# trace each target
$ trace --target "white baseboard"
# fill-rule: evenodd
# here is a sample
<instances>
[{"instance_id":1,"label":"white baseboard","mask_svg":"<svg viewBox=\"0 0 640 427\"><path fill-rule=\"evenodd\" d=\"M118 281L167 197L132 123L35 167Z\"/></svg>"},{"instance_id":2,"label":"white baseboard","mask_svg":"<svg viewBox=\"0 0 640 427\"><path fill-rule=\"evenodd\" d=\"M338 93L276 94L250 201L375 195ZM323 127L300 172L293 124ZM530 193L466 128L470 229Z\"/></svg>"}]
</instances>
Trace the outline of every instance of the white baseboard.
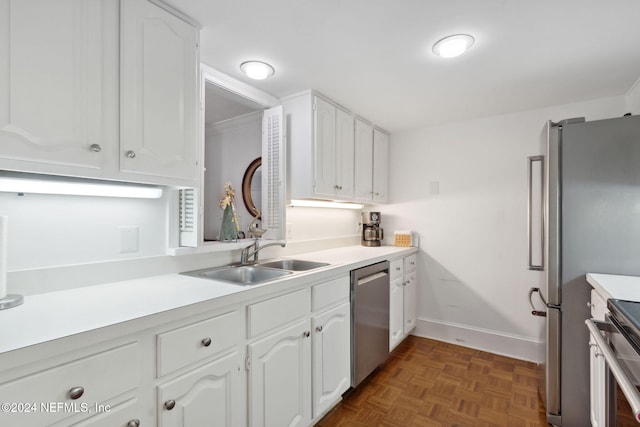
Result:
<instances>
[{"instance_id":1,"label":"white baseboard","mask_svg":"<svg viewBox=\"0 0 640 427\"><path fill-rule=\"evenodd\" d=\"M412 334L418 336L437 340L505 356L536 363L541 363L544 359L544 343L529 337L525 337L459 324L444 322L433 319L419 318L416 323L416 327Z\"/></svg>"}]
</instances>

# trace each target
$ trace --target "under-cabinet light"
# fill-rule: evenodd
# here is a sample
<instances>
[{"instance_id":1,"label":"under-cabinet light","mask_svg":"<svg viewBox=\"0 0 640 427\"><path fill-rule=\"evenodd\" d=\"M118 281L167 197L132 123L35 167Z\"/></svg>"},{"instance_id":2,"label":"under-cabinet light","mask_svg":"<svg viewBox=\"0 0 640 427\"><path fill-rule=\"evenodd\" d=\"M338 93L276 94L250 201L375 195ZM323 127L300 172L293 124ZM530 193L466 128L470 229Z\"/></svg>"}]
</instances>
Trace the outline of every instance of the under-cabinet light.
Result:
<instances>
[{"instance_id":1,"label":"under-cabinet light","mask_svg":"<svg viewBox=\"0 0 640 427\"><path fill-rule=\"evenodd\" d=\"M90 181L85 182L81 181L68 181L61 179L55 179L55 177L39 178L29 178L3 177L0 177L0 192L45 194L89 196L131 198L161 198L163 192L162 188L153 186L135 185L123 183L102 183Z\"/></svg>"},{"instance_id":2,"label":"under-cabinet light","mask_svg":"<svg viewBox=\"0 0 640 427\"><path fill-rule=\"evenodd\" d=\"M346 202L320 201L322 200L302 200L292 199L290 205L290 206L295 207L311 207L330 208L349 209L358 210L362 209L364 205L362 204Z\"/></svg>"}]
</instances>

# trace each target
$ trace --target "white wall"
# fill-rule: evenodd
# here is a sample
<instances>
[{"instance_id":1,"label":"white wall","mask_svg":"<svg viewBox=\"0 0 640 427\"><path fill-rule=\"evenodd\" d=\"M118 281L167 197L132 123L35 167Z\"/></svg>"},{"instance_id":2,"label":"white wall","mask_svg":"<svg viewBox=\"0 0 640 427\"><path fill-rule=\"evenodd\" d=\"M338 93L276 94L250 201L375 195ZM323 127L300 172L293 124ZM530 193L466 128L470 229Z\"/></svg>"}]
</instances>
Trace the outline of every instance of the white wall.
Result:
<instances>
[{"instance_id":1,"label":"white wall","mask_svg":"<svg viewBox=\"0 0 640 427\"><path fill-rule=\"evenodd\" d=\"M585 116L588 120L619 116L625 112L625 98L621 96L576 104L564 105L393 134L391 145L390 205L381 207L383 222L388 237L392 238L393 230L411 228L420 235L418 334L530 360L542 360L540 341L544 319L530 316L527 298L528 288L542 284L542 274L527 270L526 212L527 208L527 156L541 154L541 132L546 121Z\"/></svg>"},{"instance_id":2,"label":"white wall","mask_svg":"<svg viewBox=\"0 0 640 427\"><path fill-rule=\"evenodd\" d=\"M134 199L28 194L21 196L14 193L0 193L0 215L7 215L9 219L8 246L8 267L10 271L101 261L125 259L163 255L166 250L167 228L167 218L164 199ZM120 243L120 227L138 227L138 250L123 253Z\"/></svg>"}]
</instances>

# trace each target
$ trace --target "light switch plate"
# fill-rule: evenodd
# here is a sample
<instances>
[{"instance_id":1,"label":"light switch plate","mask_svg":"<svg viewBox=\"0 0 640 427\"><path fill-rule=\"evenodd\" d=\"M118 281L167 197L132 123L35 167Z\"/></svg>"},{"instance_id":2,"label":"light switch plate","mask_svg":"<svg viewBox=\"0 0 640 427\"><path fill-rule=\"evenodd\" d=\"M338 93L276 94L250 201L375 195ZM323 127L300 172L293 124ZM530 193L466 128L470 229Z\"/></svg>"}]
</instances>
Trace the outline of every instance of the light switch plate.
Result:
<instances>
[{"instance_id":1,"label":"light switch plate","mask_svg":"<svg viewBox=\"0 0 640 427\"><path fill-rule=\"evenodd\" d=\"M120 244L120 253L129 253L138 252L139 248L139 226L119 226Z\"/></svg>"}]
</instances>

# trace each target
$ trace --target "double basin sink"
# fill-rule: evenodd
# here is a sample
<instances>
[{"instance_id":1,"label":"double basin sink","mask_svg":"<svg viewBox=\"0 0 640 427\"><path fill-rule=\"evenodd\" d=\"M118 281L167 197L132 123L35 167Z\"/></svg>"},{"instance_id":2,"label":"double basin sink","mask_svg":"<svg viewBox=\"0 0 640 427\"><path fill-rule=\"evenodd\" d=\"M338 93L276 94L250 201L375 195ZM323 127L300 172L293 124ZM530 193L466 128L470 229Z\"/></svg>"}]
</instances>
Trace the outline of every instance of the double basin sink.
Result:
<instances>
[{"instance_id":1,"label":"double basin sink","mask_svg":"<svg viewBox=\"0 0 640 427\"><path fill-rule=\"evenodd\" d=\"M272 280L299 272L314 269L330 265L327 263L290 259L283 259L281 260L269 261L248 265L234 265L204 269L182 273L182 274L207 279L227 282L245 286L257 284Z\"/></svg>"}]
</instances>

